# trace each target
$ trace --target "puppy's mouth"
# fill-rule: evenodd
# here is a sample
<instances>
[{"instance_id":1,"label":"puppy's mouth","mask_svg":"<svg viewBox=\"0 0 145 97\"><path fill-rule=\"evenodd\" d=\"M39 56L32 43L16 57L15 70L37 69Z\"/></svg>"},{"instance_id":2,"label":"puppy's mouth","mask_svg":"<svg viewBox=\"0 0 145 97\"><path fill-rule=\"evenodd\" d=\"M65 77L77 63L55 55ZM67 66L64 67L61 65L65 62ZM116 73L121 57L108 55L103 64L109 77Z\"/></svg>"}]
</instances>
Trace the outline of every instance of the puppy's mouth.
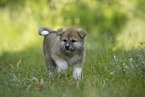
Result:
<instances>
[{"instance_id":1,"label":"puppy's mouth","mask_svg":"<svg viewBox=\"0 0 145 97\"><path fill-rule=\"evenodd\" d=\"M71 52L75 51L75 48L73 47L68 47L64 46L64 50L67 52Z\"/></svg>"}]
</instances>

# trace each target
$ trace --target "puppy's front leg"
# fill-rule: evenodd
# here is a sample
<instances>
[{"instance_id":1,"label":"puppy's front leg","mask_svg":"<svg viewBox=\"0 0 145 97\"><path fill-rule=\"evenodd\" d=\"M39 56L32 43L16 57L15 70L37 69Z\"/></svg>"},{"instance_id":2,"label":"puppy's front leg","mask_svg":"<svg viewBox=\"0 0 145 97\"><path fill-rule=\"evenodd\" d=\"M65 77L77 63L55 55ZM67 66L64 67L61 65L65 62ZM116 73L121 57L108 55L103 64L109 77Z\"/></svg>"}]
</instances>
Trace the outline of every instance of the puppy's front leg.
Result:
<instances>
[{"instance_id":1,"label":"puppy's front leg","mask_svg":"<svg viewBox=\"0 0 145 97\"><path fill-rule=\"evenodd\" d=\"M53 55L53 58L58 68L57 72L58 70L58 73L66 73L68 66L68 65L65 59L64 59L60 57L55 55L54 57Z\"/></svg>"},{"instance_id":2,"label":"puppy's front leg","mask_svg":"<svg viewBox=\"0 0 145 97\"><path fill-rule=\"evenodd\" d=\"M79 61L78 63L73 66L73 77L78 80L82 79L81 78L81 75L83 67L83 61Z\"/></svg>"}]
</instances>

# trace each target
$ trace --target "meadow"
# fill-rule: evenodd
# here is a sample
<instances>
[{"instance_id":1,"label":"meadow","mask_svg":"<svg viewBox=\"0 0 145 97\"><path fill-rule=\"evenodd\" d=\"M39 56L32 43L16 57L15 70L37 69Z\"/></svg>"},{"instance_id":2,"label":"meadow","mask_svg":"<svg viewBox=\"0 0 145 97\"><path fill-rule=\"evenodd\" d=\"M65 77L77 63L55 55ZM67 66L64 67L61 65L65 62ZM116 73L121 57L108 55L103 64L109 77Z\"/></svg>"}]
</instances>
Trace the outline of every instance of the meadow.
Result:
<instances>
[{"instance_id":1,"label":"meadow","mask_svg":"<svg viewBox=\"0 0 145 97\"><path fill-rule=\"evenodd\" d=\"M69 97L145 97L145 21L145 6L144 8L145 0L108 0L68 0L36 0L1 0L0 3L0 97ZM75 80L72 75L72 68L68 68L67 73L60 76L56 73L54 77L49 77L46 71L42 49L43 37L38 35L37 30L40 26L48 27L54 29L73 26L79 27L84 29L88 32L86 39L86 54L84 66L82 74L82 80Z\"/></svg>"}]
</instances>

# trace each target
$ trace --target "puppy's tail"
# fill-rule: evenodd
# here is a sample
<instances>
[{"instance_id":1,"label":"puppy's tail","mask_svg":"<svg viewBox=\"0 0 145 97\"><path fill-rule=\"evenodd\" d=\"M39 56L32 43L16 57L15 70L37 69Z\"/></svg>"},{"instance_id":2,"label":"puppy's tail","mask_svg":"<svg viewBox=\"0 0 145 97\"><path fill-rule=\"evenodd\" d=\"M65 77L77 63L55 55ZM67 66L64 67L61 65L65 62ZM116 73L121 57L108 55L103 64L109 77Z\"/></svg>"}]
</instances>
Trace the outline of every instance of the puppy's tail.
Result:
<instances>
[{"instance_id":1,"label":"puppy's tail","mask_svg":"<svg viewBox=\"0 0 145 97\"><path fill-rule=\"evenodd\" d=\"M44 27L39 27L38 32L39 35L46 36L50 34L51 33L57 33L57 32L52 30L52 29Z\"/></svg>"}]
</instances>

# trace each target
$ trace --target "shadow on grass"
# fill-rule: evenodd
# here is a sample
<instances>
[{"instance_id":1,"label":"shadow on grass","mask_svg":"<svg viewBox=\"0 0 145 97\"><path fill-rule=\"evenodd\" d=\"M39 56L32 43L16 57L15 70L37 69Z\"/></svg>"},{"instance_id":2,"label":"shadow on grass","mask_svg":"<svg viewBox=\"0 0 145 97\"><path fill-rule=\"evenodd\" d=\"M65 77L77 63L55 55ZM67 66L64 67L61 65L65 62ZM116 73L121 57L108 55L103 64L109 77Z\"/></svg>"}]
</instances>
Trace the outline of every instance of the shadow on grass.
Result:
<instances>
[{"instance_id":1,"label":"shadow on grass","mask_svg":"<svg viewBox=\"0 0 145 97\"><path fill-rule=\"evenodd\" d=\"M18 51L10 52L3 52L1 56L0 57L0 62L1 66L7 67L9 65L18 65L18 63L20 63L30 65L37 65L44 64L44 59L42 50L41 50L37 48L31 47L24 50L20 51L16 52Z\"/></svg>"}]
</instances>

